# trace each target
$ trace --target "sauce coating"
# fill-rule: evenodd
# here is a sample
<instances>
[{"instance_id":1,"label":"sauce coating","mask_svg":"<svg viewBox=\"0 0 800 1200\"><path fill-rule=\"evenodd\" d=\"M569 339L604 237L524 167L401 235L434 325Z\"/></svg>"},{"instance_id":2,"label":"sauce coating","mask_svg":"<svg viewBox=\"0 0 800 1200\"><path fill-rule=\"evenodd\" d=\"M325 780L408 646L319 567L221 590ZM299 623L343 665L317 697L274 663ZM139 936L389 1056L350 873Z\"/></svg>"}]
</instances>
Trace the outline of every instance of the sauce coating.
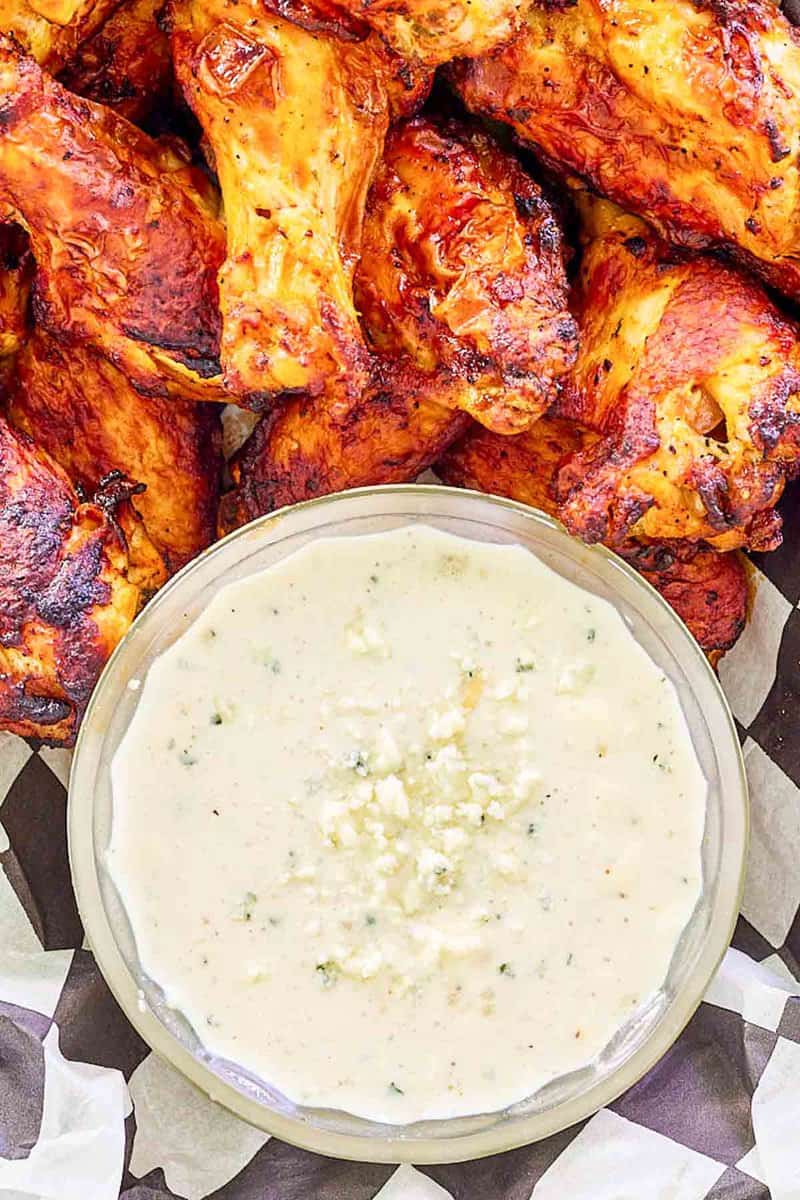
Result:
<instances>
[{"instance_id":1,"label":"sauce coating","mask_svg":"<svg viewBox=\"0 0 800 1200\"><path fill-rule=\"evenodd\" d=\"M224 588L195 623L149 670L135 716L113 761L114 817L109 865L131 921L143 967L191 1022L208 1051L236 1061L301 1104L328 1106L395 1123L496 1110L521 1099L552 1078L588 1063L661 983L700 893L706 786L673 685L638 645L613 606L559 577L521 547L478 543L415 525L385 534L317 541L264 572Z\"/></svg>"}]
</instances>

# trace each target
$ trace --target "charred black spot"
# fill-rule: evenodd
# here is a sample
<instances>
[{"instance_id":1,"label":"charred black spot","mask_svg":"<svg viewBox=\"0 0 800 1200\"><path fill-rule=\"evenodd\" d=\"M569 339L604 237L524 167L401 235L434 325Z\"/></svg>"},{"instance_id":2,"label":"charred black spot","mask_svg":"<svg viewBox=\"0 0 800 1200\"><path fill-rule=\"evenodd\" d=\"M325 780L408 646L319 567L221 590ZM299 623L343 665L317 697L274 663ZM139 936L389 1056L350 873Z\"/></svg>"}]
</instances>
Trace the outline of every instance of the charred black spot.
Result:
<instances>
[{"instance_id":1,"label":"charred black spot","mask_svg":"<svg viewBox=\"0 0 800 1200\"><path fill-rule=\"evenodd\" d=\"M514 201L517 212L522 218L530 218L536 215L539 208L539 204L536 197L518 193L514 193Z\"/></svg>"},{"instance_id":2,"label":"charred black spot","mask_svg":"<svg viewBox=\"0 0 800 1200\"><path fill-rule=\"evenodd\" d=\"M625 239L624 246L635 258L640 258L647 253L647 241L642 237L638 235Z\"/></svg>"},{"instance_id":3,"label":"charred black spot","mask_svg":"<svg viewBox=\"0 0 800 1200\"><path fill-rule=\"evenodd\" d=\"M789 155L791 151L791 147L782 136L775 122L771 118L767 118L764 123L764 129L770 145L771 157L772 161L776 162L780 161Z\"/></svg>"}]
</instances>

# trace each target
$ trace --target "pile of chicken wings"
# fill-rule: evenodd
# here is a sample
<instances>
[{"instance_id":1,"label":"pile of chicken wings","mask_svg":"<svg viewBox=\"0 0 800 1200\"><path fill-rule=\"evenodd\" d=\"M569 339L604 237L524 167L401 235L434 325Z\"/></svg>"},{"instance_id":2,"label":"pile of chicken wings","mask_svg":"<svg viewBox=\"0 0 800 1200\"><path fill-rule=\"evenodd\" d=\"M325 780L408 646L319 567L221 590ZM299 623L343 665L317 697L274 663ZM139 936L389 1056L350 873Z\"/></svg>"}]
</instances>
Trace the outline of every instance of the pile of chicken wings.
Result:
<instances>
[{"instance_id":1,"label":"pile of chicken wings","mask_svg":"<svg viewBox=\"0 0 800 1200\"><path fill-rule=\"evenodd\" d=\"M166 0L0 0L0 729L70 745L102 665L148 597L217 537L275 508L353 486L410 480L431 466L446 483L517 498L556 515L576 537L610 546L643 573L679 612L714 662L736 639L746 622L747 578L740 550L774 550L783 538L776 504L800 457L800 218L800 34L772 0Z\"/></svg>"}]
</instances>

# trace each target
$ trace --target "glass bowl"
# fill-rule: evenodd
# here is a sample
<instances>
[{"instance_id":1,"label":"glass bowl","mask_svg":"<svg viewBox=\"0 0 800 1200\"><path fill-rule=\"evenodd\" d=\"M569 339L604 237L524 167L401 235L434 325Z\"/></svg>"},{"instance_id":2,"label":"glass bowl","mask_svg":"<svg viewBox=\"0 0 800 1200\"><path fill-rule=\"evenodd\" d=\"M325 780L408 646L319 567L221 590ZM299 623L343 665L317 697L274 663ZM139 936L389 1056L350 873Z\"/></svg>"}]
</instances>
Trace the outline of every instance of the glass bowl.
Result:
<instances>
[{"instance_id":1,"label":"glass bowl","mask_svg":"<svg viewBox=\"0 0 800 1200\"><path fill-rule=\"evenodd\" d=\"M233 533L187 566L149 604L111 658L95 690L78 739L70 782L68 827L71 865L79 909L97 962L125 1014L146 1042L210 1097L250 1123L285 1140L323 1154L365 1161L430 1163L468 1159L503 1151L547 1136L590 1115L635 1083L668 1049L693 1014L729 942L739 907L747 838L747 790L740 748L733 721L716 677L688 630L653 588L611 552L575 541L550 517L515 502L442 486L405 485L361 489L315 500L272 514ZM112 819L111 761L141 696L138 685L151 663L187 629L222 586L266 568L312 540L384 531L418 521L478 541L523 544L559 574L614 604L638 641L675 684L709 789L702 851L703 891L679 943L662 989L632 1017L590 1065L551 1082L530 1097L500 1112L391 1127L330 1109L301 1108L244 1069L207 1053L185 1019L165 1004L160 989L141 971L130 926L105 864Z\"/></svg>"}]
</instances>

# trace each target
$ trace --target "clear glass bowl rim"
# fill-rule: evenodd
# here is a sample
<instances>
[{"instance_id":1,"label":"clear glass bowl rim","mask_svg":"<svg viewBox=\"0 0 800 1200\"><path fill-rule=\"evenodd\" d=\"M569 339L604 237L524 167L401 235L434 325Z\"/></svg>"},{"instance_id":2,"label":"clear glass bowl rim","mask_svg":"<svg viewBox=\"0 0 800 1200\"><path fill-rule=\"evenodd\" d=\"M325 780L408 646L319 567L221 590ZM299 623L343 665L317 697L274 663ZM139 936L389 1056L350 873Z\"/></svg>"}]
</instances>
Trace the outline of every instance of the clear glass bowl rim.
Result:
<instances>
[{"instance_id":1,"label":"clear glass bowl rim","mask_svg":"<svg viewBox=\"0 0 800 1200\"><path fill-rule=\"evenodd\" d=\"M151 1049L216 1102L250 1124L289 1143L320 1154L353 1161L427 1164L474 1159L514 1149L554 1134L606 1106L634 1084L662 1058L692 1018L731 940L743 894L749 826L748 790L742 752L733 717L717 677L683 622L655 589L621 558L602 545L588 547L575 541L558 521L540 510L506 498L442 485L413 483L360 488L322 496L269 513L217 541L174 576L140 614L107 663L87 707L75 747L70 775L67 826L72 878L82 922L97 964L127 1019ZM261 1104L219 1077L182 1045L142 1002L138 987L119 949L102 900L93 837L95 778L84 766L84 750L95 730L101 697L114 680L118 665L134 632L157 623L163 603L178 589L191 588L191 576L234 542L281 524L283 536L294 515L318 509L320 523L343 498L378 497L455 498L467 506L475 501L519 516L565 537L582 553L604 557L648 595L648 602L666 614L686 652L701 661L728 732L729 747L738 775L737 795L728 802L736 824L736 853L722 854L720 890L705 942L690 979L646 1041L618 1068L580 1095L544 1111L521 1115L485 1130L448 1137L369 1137L336 1132L282 1114Z\"/></svg>"}]
</instances>

